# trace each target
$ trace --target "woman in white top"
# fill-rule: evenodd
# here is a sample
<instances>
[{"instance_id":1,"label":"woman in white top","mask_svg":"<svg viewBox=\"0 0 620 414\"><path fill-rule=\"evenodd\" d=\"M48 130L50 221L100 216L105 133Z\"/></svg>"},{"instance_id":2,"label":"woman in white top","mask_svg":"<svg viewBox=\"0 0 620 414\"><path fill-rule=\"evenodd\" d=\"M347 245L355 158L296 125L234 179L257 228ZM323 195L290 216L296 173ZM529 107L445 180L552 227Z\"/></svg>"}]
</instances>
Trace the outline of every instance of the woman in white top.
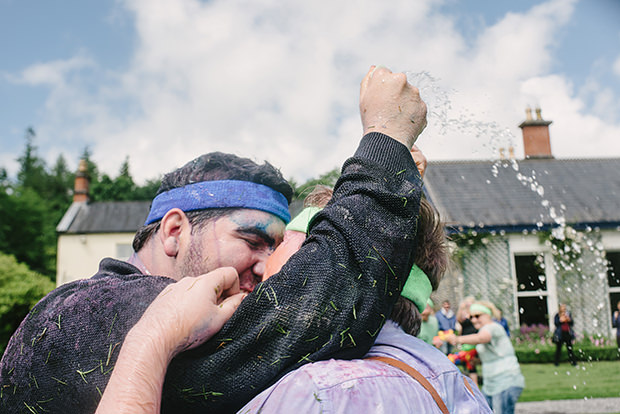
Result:
<instances>
[{"instance_id":1,"label":"woman in white top","mask_svg":"<svg viewBox=\"0 0 620 414\"><path fill-rule=\"evenodd\" d=\"M496 308L492 303L485 301L477 301L470 306L470 318L478 333L460 336L453 335L447 339L452 345L467 344L475 345L482 365L483 386L482 390L495 413L514 414L515 405L525 386L525 382L518 363L513 346L503 327L493 320L493 316L499 314Z\"/></svg>"}]
</instances>

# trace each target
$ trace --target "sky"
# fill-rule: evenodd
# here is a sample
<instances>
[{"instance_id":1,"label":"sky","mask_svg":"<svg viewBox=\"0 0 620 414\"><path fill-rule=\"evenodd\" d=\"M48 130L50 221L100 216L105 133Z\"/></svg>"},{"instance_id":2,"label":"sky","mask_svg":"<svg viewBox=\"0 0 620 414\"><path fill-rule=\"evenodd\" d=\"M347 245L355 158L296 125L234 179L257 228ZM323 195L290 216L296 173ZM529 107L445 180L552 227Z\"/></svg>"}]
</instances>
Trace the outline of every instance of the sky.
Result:
<instances>
[{"instance_id":1,"label":"sky","mask_svg":"<svg viewBox=\"0 0 620 414\"><path fill-rule=\"evenodd\" d=\"M78 0L38 1L0 0L0 165L14 177L25 142L25 130L33 127L38 154L51 166L62 153L71 169L76 169L80 155L87 149L101 171L115 177L127 156L136 182L156 178L203 153L214 151L230 152L280 167L285 177L301 182L340 166L355 150L362 131L358 110L359 84L371 65L380 64L407 73L429 106L428 126L417 142L430 161L466 159L496 159L501 148L514 147L517 159L523 157L522 135L518 126L525 118L525 107L541 107L543 119L550 120L551 146L555 158L620 157L620 0L378 0L325 0L284 2L273 0Z\"/></svg>"}]
</instances>

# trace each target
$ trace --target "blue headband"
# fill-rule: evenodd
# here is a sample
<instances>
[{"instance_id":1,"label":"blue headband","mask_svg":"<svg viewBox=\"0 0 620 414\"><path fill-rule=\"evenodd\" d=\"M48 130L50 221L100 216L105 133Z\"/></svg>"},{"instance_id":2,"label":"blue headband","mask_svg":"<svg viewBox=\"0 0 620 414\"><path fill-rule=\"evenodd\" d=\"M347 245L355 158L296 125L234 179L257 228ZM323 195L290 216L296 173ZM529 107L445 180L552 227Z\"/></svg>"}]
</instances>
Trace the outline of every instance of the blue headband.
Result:
<instances>
[{"instance_id":1,"label":"blue headband","mask_svg":"<svg viewBox=\"0 0 620 414\"><path fill-rule=\"evenodd\" d=\"M197 210L216 208L246 208L264 211L275 215L287 223L291 220L288 208L288 202L283 194L267 186L247 181L229 180L220 181L203 181L172 189L156 196L152 202L150 211L145 223L147 225L161 219L169 211L174 208L178 208L185 212Z\"/></svg>"}]
</instances>

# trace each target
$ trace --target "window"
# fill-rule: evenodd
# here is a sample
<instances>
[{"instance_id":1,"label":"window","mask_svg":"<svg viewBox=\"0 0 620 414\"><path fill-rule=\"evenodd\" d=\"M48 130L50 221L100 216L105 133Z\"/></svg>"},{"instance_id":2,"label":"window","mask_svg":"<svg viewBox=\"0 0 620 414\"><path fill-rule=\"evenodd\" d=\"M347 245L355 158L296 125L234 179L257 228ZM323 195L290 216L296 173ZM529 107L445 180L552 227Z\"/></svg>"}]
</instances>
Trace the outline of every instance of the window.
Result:
<instances>
[{"instance_id":1,"label":"window","mask_svg":"<svg viewBox=\"0 0 620 414\"><path fill-rule=\"evenodd\" d=\"M608 261L608 275L609 295L611 311L612 313L618 309L617 305L620 300L620 251L606 253L606 258Z\"/></svg>"},{"instance_id":2,"label":"window","mask_svg":"<svg viewBox=\"0 0 620 414\"><path fill-rule=\"evenodd\" d=\"M548 305L547 300L548 292L546 276L544 268L544 255L524 254L526 255L515 255L515 266L517 282L517 298L519 318L520 325L533 325L542 324L548 327L549 323Z\"/></svg>"}]
</instances>

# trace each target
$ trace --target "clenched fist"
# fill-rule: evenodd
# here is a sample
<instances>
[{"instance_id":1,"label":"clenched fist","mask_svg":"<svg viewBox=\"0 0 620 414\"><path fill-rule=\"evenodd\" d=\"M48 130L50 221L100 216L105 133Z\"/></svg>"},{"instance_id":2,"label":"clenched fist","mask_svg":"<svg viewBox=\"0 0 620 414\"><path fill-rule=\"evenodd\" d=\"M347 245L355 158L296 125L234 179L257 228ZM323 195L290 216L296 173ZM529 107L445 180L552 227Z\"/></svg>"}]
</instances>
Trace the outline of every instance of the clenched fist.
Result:
<instances>
[{"instance_id":1,"label":"clenched fist","mask_svg":"<svg viewBox=\"0 0 620 414\"><path fill-rule=\"evenodd\" d=\"M380 132L402 143L410 150L418 137L426 126L426 118L427 110L426 105L420 98L419 90L408 82L405 73L392 73L388 68L372 66L362 82L360 90L360 112L363 126L364 134L372 132Z\"/></svg>"}]
</instances>

